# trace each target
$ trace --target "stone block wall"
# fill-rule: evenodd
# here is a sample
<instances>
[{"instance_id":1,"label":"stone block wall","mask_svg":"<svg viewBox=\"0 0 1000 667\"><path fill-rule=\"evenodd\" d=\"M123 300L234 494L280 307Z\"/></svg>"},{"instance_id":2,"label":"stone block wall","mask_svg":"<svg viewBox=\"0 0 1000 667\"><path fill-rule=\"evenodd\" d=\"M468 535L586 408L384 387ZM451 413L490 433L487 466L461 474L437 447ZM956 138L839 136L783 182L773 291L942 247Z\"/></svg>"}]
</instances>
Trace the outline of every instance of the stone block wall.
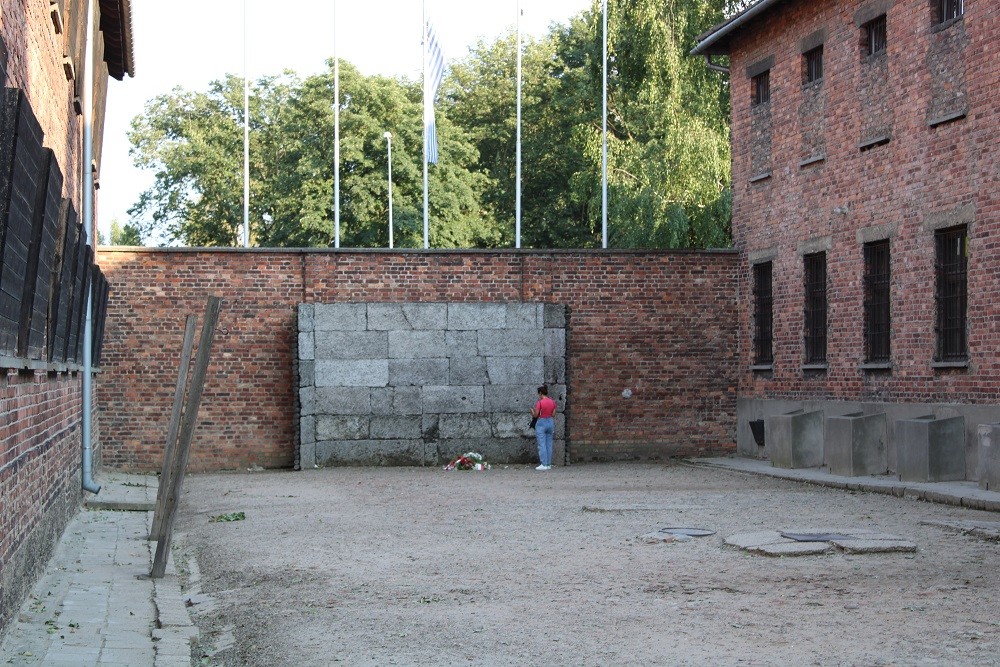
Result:
<instances>
[{"instance_id":1,"label":"stone block wall","mask_svg":"<svg viewBox=\"0 0 1000 667\"><path fill-rule=\"evenodd\" d=\"M442 464L465 452L477 451L494 463L523 463L536 459L534 433L526 429L538 385L547 383L558 406L554 461L564 462L566 393L565 375L566 323L565 305L537 303L317 303L298 306L298 333L300 432L299 460L301 468L315 465Z\"/></svg>"}]
</instances>

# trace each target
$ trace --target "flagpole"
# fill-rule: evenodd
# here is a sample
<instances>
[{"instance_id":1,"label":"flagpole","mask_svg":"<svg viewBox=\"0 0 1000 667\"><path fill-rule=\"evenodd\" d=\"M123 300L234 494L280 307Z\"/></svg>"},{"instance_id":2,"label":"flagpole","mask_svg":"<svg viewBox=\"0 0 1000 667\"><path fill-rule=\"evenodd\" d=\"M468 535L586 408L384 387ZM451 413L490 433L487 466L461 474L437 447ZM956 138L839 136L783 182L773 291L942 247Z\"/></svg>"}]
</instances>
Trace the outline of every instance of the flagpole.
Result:
<instances>
[{"instance_id":1,"label":"flagpole","mask_svg":"<svg viewBox=\"0 0 1000 667\"><path fill-rule=\"evenodd\" d=\"M242 244L244 248L249 247L249 200L250 192L249 185L250 181L249 170L249 88L247 70L247 0L243 1L243 72L244 94L244 160L243 225Z\"/></svg>"},{"instance_id":2,"label":"flagpole","mask_svg":"<svg viewBox=\"0 0 1000 667\"><path fill-rule=\"evenodd\" d=\"M608 6L607 0L603 0L603 76L602 119L602 248L606 249L608 245L608 200L607 177L607 99L608 95L607 58L608 48L607 44Z\"/></svg>"},{"instance_id":3,"label":"flagpole","mask_svg":"<svg viewBox=\"0 0 1000 667\"><path fill-rule=\"evenodd\" d=\"M423 182L423 232L424 248L429 249L429 226L428 203L428 125L426 116L427 112L427 34L426 0L422 4L422 75L424 100L423 105Z\"/></svg>"},{"instance_id":4,"label":"flagpole","mask_svg":"<svg viewBox=\"0 0 1000 667\"><path fill-rule=\"evenodd\" d=\"M517 91L516 136L516 211L515 215L516 221L516 248L521 248L521 162L522 158L521 145L522 85L522 78L521 74L522 62L521 19L522 11L519 0L517 0L517 56L516 60L517 66Z\"/></svg>"},{"instance_id":5,"label":"flagpole","mask_svg":"<svg viewBox=\"0 0 1000 667\"><path fill-rule=\"evenodd\" d=\"M337 2L334 0L333 8L334 14L333 39L334 63L334 155L334 228L334 248L340 248L340 118L339 60L337 48L337 29L338 25L337 14Z\"/></svg>"}]
</instances>

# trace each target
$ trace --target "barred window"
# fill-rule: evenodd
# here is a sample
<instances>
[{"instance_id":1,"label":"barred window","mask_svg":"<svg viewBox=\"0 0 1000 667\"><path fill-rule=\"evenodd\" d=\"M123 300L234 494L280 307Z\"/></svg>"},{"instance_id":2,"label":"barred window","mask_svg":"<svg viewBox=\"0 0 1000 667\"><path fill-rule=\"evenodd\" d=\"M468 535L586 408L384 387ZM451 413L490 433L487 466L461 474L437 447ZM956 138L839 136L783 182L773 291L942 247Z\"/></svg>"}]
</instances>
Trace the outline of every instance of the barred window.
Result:
<instances>
[{"instance_id":1,"label":"barred window","mask_svg":"<svg viewBox=\"0 0 1000 667\"><path fill-rule=\"evenodd\" d=\"M864 244L864 326L865 360L870 363L889 362L890 355L890 248L888 239Z\"/></svg>"},{"instance_id":2,"label":"barred window","mask_svg":"<svg viewBox=\"0 0 1000 667\"><path fill-rule=\"evenodd\" d=\"M884 14L863 25L863 29L865 34L866 50L866 55L870 56L884 52L887 47L887 27L886 16Z\"/></svg>"},{"instance_id":3,"label":"barred window","mask_svg":"<svg viewBox=\"0 0 1000 667\"><path fill-rule=\"evenodd\" d=\"M810 364L826 363L827 345L827 277L826 252L804 255L804 289L805 297L804 326L805 363Z\"/></svg>"},{"instance_id":4,"label":"barred window","mask_svg":"<svg viewBox=\"0 0 1000 667\"><path fill-rule=\"evenodd\" d=\"M773 364L773 297L772 284L773 266L771 261L753 265L754 326L753 342L754 346L754 364L759 365Z\"/></svg>"},{"instance_id":5,"label":"barred window","mask_svg":"<svg viewBox=\"0 0 1000 667\"><path fill-rule=\"evenodd\" d=\"M804 62L804 73L805 83L810 83L818 81L823 78L823 46L821 45L803 54Z\"/></svg>"},{"instance_id":6,"label":"barred window","mask_svg":"<svg viewBox=\"0 0 1000 667\"><path fill-rule=\"evenodd\" d=\"M939 10L939 22L944 22L961 17L964 13L964 0L938 0Z\"/></svg>"},{"instance_id":7,"label":"barred window","mask_svg":"<svg viewBox=\"0 0 1000 667\"><path fill-rule=\"evenodd\" d=\"M754 106L766 103L770 101L770 92L769 77L770 71L768 70L753 77L752 82L752 105Z\"/></svg>"},{"instance_id":8,"label":"barred window","mask_svg":"<svg viewBox=\"0 0 1000 667\"><path fill-rule=\"evenodd\" d=\"M935 235L936 257L936 332L937 336L936 361L966 361L968 357L967 344L967 278L968 248L967 229L965 225L936 231Z\"/></svg>"}]
</instances>

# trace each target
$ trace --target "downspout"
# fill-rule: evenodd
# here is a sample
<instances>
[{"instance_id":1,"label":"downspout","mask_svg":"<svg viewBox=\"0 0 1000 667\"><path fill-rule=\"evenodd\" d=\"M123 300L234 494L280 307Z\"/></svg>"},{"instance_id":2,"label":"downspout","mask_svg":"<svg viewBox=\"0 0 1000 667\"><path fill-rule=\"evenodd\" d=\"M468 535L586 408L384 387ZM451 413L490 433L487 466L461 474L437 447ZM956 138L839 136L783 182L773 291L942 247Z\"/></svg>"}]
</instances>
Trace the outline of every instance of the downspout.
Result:
<instances>
[{"instance_id":1,"label":"downspout","mask_svg":"<svg viewBox=\"0 0 1000 667\"><path fill-rule=\"evenodd\" d=\"M712 54L705 54L704 56L709 70L726 74L729 74L730 71L728 67L716 64L712 60Z\"/></svg>"},{"instance_id":2,"label":"downspout","mask_svg":"<svg viewBox=\"0 0 1000 667\"><path fill-rule=\"evenodd\" d=\"M83 224L88 245L94 247L92 236L94 221L93 137L94 43L94 11L93 0L86 0L86 28L84 70L81 95L83 131L82 161L83 181ZM82 413L82 489L97 495L101 487L93 479L92 418L92 353L93 324L92 319L92 280L88 280L83 348Z\"/></svg>"}]
</instances>

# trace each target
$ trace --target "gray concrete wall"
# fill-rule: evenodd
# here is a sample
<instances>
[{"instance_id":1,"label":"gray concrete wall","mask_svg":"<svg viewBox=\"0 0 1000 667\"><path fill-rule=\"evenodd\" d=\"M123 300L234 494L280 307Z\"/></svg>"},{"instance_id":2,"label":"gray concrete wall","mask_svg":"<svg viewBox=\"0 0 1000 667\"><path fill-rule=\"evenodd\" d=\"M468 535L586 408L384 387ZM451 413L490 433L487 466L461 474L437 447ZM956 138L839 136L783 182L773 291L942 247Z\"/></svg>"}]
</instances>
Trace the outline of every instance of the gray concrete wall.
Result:
<instances>
[{"instance_id":1,"label":"gray concrete wall","mask_svg":"<svg viewBox=\"0 0 1000 667\"><path fill-rule=\"evenodd\" d=\"M322 465L438 465L469 451L480 452L490 463L528 463L538 459L534 433L527 428L538 385L547 383L559 407L556 423L554 462L565 463L566 380L565 376L566 310L562 305L525 303L342 303L334 304L299 304L298 352L300 424L298 457L302 468Z\"/></svg>"},{"instance_id":2,"label":"gray concrete wall","mask_svg":"<svg viewBox=\"0 0 1000 667\"><path fill-rule=\"evenodd\" d=\"M935 404L931 403L891 403L814 400L799 401L791 400L737 399L737 453L742 456L769 459L770 453L767 446L760 448L755 444L749 424L750 420L761 419L798 410L822 410L827 417L859 412L868 415L882 413L886 415L887 438L886 445L887 464L891 473L898 472L897 461L898 439L896 422L905 419L913 419L930 414L943 418L962 416L965 420L966 443L965 458L965 474L967 480L976 480L978 476L979 425L1000 422L1000 405Z\"/></svg>"}]
</instances>

